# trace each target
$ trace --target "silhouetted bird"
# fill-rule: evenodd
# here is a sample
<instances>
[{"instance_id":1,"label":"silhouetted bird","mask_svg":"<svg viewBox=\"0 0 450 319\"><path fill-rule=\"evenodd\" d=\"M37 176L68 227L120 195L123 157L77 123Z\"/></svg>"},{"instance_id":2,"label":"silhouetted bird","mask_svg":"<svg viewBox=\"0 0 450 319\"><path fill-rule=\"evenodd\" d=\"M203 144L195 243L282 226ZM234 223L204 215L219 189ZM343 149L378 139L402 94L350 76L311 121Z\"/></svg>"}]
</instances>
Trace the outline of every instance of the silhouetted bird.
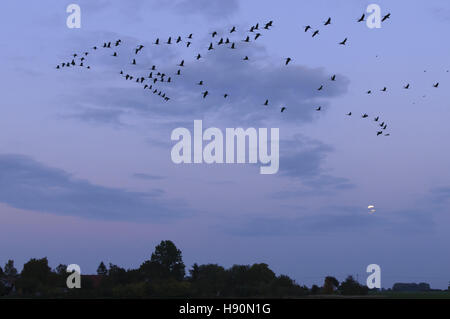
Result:
<instances>
[{"instance_id":1,"label":"silhouetted bird","mask_svg":"<svg viewBox=\"0 0 450 319\"><path fill-rule=\"evenodd\" d=\"M341 45L346 45L347 39L346 37L342 42L338 43Z\"/></svg>"},{"instance_id":2,"label":"silhouetted bird","mask_svg":"<svg viewBox=\"0 0 450 319\"><path fill-rule=\"evenodd\" d=\"M286 109L286 107L282 107L281 109L281 113L283 113Z\"/></svg>"},{"instance_id":3,"label":"silhouetted bird","mask_svg":"<svg viewBox=\"0 0 450 319\"><path fill-rule=\"evenodd\" d=\"M230 33L236 32L236 28L234 25L230 31Z\"/></svg>"},{"instance_id":4,"label":"silhouetted bird","mask_svg":"<svg viewBox=\"0 0 450 319\"><path fill-rule=\"evenodd\" d=\"M184 61L183 59L179 65L180 67L184 67Z\"/></svg>"},{"instance_id":5,"label":"silhouetted bird","mask_svg":"<svg viewBox=\"0 0 450 319\"><path fill-rule=\"evenodd\" d=\"M352 112L350 112L346 115L349 116L353 115L352 114Z\"/></svg>"},{"instance_id":6,"label":"silhouetted bird","mask_svg":"<svg viewBox=\"0 0 450 319\"><path fill-rule=\"evenodd\" d=\"M331 77L331 81L335 81L336 79L336 75L334 75Z\"/></svg>"},{"instance_id":7,"label":"silhouetted bird","mask_svg":"<svg viewBox=\"0 0 450 319\"><path fill-rule=\"evenodd\" d=\"M307 32L310 28L311 30L311 26L309 25L308 25L304 27L304 29L305 27L304 32Z\"/></svg>"},{"instance_id":8,"label":"silhouetted bird","mask_svg":"<svg viewBox=\"0 0 450 319\"><path fill-rule=\"evenodd\" d=\"M391 14L389 13L382 18L382 22L383 22L387 19L389 19Z\"/></svg>"},{"instance_id":9,"label":"silhouetted bird","mask_svg":"<svg viewBox=\"0 0 450 319\"><path fill-rule=\"evenodd\" d=\"M316 30L312 35L312 37L314 37L319 34L319 30Z\"/></svg>"},{"instance_id":10,"label":"silhouetted bird","mask_svg":"<svg viewBox=\"0 0 450 319\"><path fill-rule=\"evenodd\" d=\"M382 135L384 133L382 131L378 131L377 134L377 136Z\"/></svg>"},{"instance_id":11,"label":"silhouetted bird","mask_svg":"<svg viewBox=\"0 0 450 319\"><path fill-rule=\"evenodd\" d=\"M266 100L264 104L262 105L267 106L268 106L269 102L269 100Z\"/></svg>"},{"instance_id":12,"label":"silhouetted bird","mask_svg":"<svg viewBox=\"0 0 450 319\"><path fill-rule=\"evenodd\" d=\"M198 85L203 85L203 81L199 81Z\"/></svg>"},{"instance_id":13,"label":"silhouetted bird","mask_svg":"<svg viewBox=\"0 0 450 319\"><path fill-rule=\"evenodd\" d=\"M178 43L182 41L181 38L181 37L180 35L177 39L176 43Z\"/></svg>"},{"instance_id":14,"label":"silhouetted bird","mask_svg":"<svg viewBox=\"0 0 450 319\"><path fill-rule=\"evenodd\" d=\"M157 45L161 44L159 42L159 38L157 38L154 44Z\"/></svg>"},{"instance_id":15,"label":"silhouetted bird","mask_svg":"<svg viewBox=\"0 0 450 319\"><path fill-rule=\"evenodd\" d=\"M369 115L365 114L361 117L363 118L367 118L368 116Z\"/></svg>"},{"instance_id":16,"label":"silhouetted bird","mask_svg":"<svg viewBox=\"0 0 450 319\"><path fill-rule=\"evenodd\" d=\"M165 43L168 44L170 45L171 43L171 37L169 37L167 42Z\"/></svg>"},{"instance_id":17,"label":"silhouetted bird","mask_svg":"<svg viewBox=\"0 0 450 319\"><path fill-rule=\"evenodd\" d=\"M321 91L323 89L323 85L322 85L316 90Z\"/></svg>"},{"instance_id":18,"label":"silhouetted bird","mask_svg":"<svg viewBox=\"0 0 450 319\"><path fill-rule=\"evenodd\" d=\"M288 57L289 58L286 58L285 66L286 65L288 65L291 61L292 59Z\"/></svg>"},{"instance_id":19,"label":"silhouetted bird","mask_svg":"<svg viewBox=\"0 0 450 319\"><path fill-rule=\"evenodd\" d=\"M363 22L365 18L365 14L363 14L359 20L356 22Z\"/></svg>"},{"instance_id":20,"label":"silhouetted bird","mask_svg":"<svg viewBox=\"0 0 450 319\"><path fill-rule=\"evenodd\" d=\"M439 82L437 82L437 83L433 85L433 87L438 88L439 84Z\"/></svg>"},{"instance_id":21,"label":"silhouetted bird","mask_svg":"<svg viewBox=\"0 0 450 319\"><path fill-rule=\"evenodd\" d=\"M218 33L215 31L212 33L212 37L214 38Z\"/></svg>"},{"instance_id":22,"label":"silhouetted bird","mask_svg":"<svg viewBox=\"0 0 450 319\"><path fill-rule=\"evenodd\" d=\"M261 33L257 33L255 36L254 40L257 40L261 35Z\"/></svg>"},{"instance_id":23,"label":"silhouetted bird","mask_svg":"<svg viewBox=\"0 0 450 319\"><path fill-rule=\"evenodd\" d=\"M249 60L248 56L246 56L242 59L245 61Z\"/></svg>"},{"instance_id":24,"label":"silhouetted bird","mask_svg":"<svg viewBox=\"0 0 450 319\"><path fill-rule=\"evenodd\" d=\"M203 94L203 98L207 98L206 97L209 93L210 92L206 91L201 94Z\"/></svg>"},{"instance_id":25,"label":"silhouetted bird","mask_svg":"<svg viewBox=\"0 0 450 319\"><path fill-rule=\"evenodd\" d=\"M330 16L324 24L326 27L326 25L330 25L331 23L331 18Z\"/></svg>"},{"instance_id":26,"label":"silhouetted bird","mask_svg":"<svg viewBox=\"0 0 450 319\"><path fill-rule=\"evenodd\" d=\"M405 87L404 85L404 89L409 89L410 85L409 82Z\"/></svg>"},{"instance_id":27,"label":"silhouetted bird","mask_svg":"<svg viewBox=\"0 0 450 319\"><path fill-rule=\"evenodd\" d=\"M386 92L387 90L387 88L385 87L380 91Z\"/></svg>"},{"instance_id":28,"label":"silhouetted bird","mask_svg":"<svg viewBox=\"0 0 450 319\"><path fill-rule=\"evenodd\" d=\"M317 111L321 111L321 106L320 106L315 110Z\"/></svg>"},{"instance_id":29,"label":"silhouetted bird","mask_svg":"<svg viewBox=\"0 0 450 319\"><path fill-rule=\"evenodd\" d=\"M210 43L208 50L213 50L213 45L214 44Z\"/></svg>"},{"instance_id":30,"label":"silhouetted bird","mask_svg":"<svg viewBox=\"0 0 450 319\"><path fill-rule=\"evenodd\" d=\"M198 61L201 57L201 54L198 54L196 58Z\"/></svg>"}]
</instances>

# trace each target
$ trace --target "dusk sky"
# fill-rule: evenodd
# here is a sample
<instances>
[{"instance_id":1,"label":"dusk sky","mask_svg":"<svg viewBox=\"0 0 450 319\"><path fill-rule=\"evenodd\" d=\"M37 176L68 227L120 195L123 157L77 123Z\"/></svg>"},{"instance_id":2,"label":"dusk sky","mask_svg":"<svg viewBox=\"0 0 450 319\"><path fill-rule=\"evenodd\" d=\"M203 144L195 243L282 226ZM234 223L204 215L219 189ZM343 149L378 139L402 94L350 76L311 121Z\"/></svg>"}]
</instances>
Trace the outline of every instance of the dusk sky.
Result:
<instances>
[{"instance_id":1,"label":"dusk sky","mask_svg":"<svg viewBox=\"0 0 450 319\"><path fill-rule=\"evenodd\" d=\"M132 269L149 259L154 248L161 240L171 240L181 249L187 269L194 263L217 263L228 268L234 264L266 263L278 274L287 274L303 285L322 284L325 276L332 275L341 280L352 274L365 284L368 264L380 264L382 287L389 288L396 282L429 282L432 288L446 288L450 279L450 151L447 140L450 135L450 43L447 39L450 22L450 2L443 0L424 1L350 0L282 1L257 0L148 0L118 1L109 0L37 1L2 1L0 40L1 93L0 140L0 265L13 258L18 268L29 259L47 256L53 268L60 263L81 265L82 273L94 273L101 260ZM258 164L173 164L171 132L181 126L193 132L194 120L203 120L203 128L280 128L279 173L262 176ZM154 64L175 80L163 88L171 98L168 103L132 81L125 81L118 72L147 75ZM372 2L380 6L382 15L392 13L379 30L357 21ZM55 69L56 65L72 60L71 54L87 52L90 69L78 67ZM81 28L68 29L66 7L73 2L81 7ZM274 25L256 41L242 42L251 26L272 21ZM236 42L236 51L215 44L221 36ZM154 46L156 38L165 43L168 37L184 39L180 44ZM119 48L101 49L102 43L122 39ZM377 117L388 126L380 137ZM304 32L306 24L321 32L313 39L311 30ZM186 60L180 77L175 76L180 60ZM193 32L192 46L186 48L186 37ZM145 47L135 56L134 49L141 43ZM215 50L208 51L208 44L214 40ZM203 100L202 93L206 88L211 94ZM367 206L374 204L376 211L371 214ZM332 25L323 26L329 16ZM203 79L205 88L195 84ZM338 44L347 37L346 46ZM238 32L228 32L235 25ZM287 56L293 60L285 65Z\"/></svg>"}]
</instances>

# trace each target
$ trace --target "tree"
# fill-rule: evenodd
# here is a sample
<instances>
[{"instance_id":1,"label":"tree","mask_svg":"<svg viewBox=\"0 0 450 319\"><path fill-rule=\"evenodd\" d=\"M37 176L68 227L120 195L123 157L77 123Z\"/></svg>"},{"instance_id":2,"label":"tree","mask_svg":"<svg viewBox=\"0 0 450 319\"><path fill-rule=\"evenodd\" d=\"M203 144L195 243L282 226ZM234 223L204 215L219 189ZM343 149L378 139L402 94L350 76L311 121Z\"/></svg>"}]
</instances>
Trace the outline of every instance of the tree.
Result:
<instances>
[{"instance_id":1,"label":"tree","mask_svg":"<svg viewBox=\"0 0 450 319\"><path fill-rule=\"evenodd\" d=\"M17 282L18 288L22 289L25 294L37 293L41 293L45 291L50 287L54 288L55 281L51 269L48 265L48 261L46 257L41 259L36 259L32 258L28 262L24 264L23 269Z\"/></svg>"},{"instance_id":2,"label":"tree","mask_svg":"<svg viewBox=\"0 0 450 319\"><path fill-rule=\"evenodd\" d=\"M14 266L14 261L12 260L7 260L9 261L5 264L4 271L4 275L8 277L16 277L17 275L17 270Z\"/></svg>"},{"instance_id":3,"label":"tree","mask_svg":"<svg viewBox=\"0 0 450 319\"><path fill-rule=\"evenodd\" d=\"M97 269L97 274L102 276L106 276L108 273L108 271L105 265L102 260L102 262L99 265Z\"/></svg>"},{"instance_id":4,"label":"tree","mask_svg":"<svg viewBox=\"0 0 450 319\"><path fill-rule=\"evenodd\" d=\"M320 292L320 287L314 284L313 286L312 284L311 290L311 294L314 295L318 295Z\"/></svg>"},{"instance_id":5,"label":"tree","mask_svg":"<svg viewBox=\"0 0 450 319\"><path fill-rule=\"evenodd\" d=\"M55 269L56 274L61 275L59 276L63 276L67 275L66 269L67 271L67 265L59 264Z\"/></svg>"},{"instance_id":6,"label":"tree","mask_svg":"<svg viewBox=\"0 0 450 319\"><path fill-rule=\"evenodd\" d=\"M331 276L327 276L324 281L323 292L325 294L333 294L335 290L339 285L339 281L334 277Z\"/></svg>"},{"instance_id":7,"label":"tree","mask_svg":"<svg viewBox=\"0 0 450 319\"><path fill-rule=\"evenodd\" d=\"M369 290L367 286L364 286L358 283L352 276L348 276L345 281L341 283L339 287L339 291L344 295L367 295Z\"/></svg>"},{"instance_id":8,"label":"tree","mask_svg":"<svg viewBox=\"0 0 450 319\"><path fill-rule=\"evenodd\" d=\"M199 271L199 267L197 263L193 263L195 264L193 265L191 270L189 270L190 276L190 280L192 281L196 281L198 279ZM449 282L449 286L450 288L450 284Z\"/></svg>"},{"instance_id":9,"label":"tree","mask_svg":"<svg viewBox=\"0 0 450 319\"><path fill-rule=\"evenodd\" d=\"M161 241L161 243L155 247L154 253L152 253L150 262L158 266L159 269L163 278L173 278L179 281L183 280L185 275L185 266L182 260L182 252L175 245L172 241L166 240L168 241Z\"/></svg>"}]
</instances>

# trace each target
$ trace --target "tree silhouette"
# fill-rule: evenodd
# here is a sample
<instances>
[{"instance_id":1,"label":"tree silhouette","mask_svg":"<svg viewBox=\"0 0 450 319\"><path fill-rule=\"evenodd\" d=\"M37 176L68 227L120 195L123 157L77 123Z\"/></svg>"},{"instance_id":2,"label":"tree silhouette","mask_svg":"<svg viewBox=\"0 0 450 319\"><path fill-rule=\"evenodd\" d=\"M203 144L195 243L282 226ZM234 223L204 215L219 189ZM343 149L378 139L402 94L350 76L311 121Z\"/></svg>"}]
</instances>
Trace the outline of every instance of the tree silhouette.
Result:
<instances>
[{"instance_id":1,"label":"tree silhouette","mask_svg":"<svg viewBox=\"0 0 450 319\"><path fill-rule=\"evenodd\" d=\"M339 287L339 291L340 291L342 295L367 295L368 291L369 290L367 286L363 286L356 281L352 276L348 276L345 281L341 283Z\"/></svg>"},{"instance_id":2,"label":"tree silhouette","mask_svg":"<svg viewBox=\"0 0 450 319\"><path fill-rule=\"evenodd\" d=\"M162 241L159 245L155 247L155 251L152 253L150 262L153 264L158 266L160 274L163 278L173 278L179 281L183 280L185 275L185 266L182 260L182 252L175 245L171 240L165 240L167 241Z\"/></svg>"},{"instance_id":3,"label":"tree silhouette","mask_svg":"<svg viewBox=\"0 0 450 319\"><path fill-rule=\"evenodd\" d=\"M97 274L102 276L106 276L108 273L108 271L105 265L102 260L102 262L99 265L97 269Z\"/></svg>"},{"instance_id":4,"label":"tree silhouette","mask_svg":"<svg viewBox=\"0 0 450 319\"><path fill-rule=\"evenodd\" d=\"M15 277L17 274L17 270L14 266L14 261L12 260L7 260L9 261L5 264L4 271L4 275L8 277Z\"/></svg>"},{"instance_id":5,"label":"tree silhouette","mask_svg":"<svg viewBox=\"0 0 450 319\"><path fill-rule=\"evenodd\" d=\"M324 281L323 292L325 294L333 294L336 288L338 288L339 284L339 282L336 278L331 276L327 276Z\"/></svg>"}]
</instances>

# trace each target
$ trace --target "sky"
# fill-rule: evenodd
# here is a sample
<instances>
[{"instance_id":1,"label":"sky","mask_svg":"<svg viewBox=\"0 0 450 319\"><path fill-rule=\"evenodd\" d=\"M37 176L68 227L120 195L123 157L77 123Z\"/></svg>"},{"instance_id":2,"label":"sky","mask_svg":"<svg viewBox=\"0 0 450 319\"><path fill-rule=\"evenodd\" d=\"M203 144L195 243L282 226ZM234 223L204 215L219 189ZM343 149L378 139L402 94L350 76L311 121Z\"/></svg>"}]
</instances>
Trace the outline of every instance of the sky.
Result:
<instances>
[{"instance_id":1,"label":"sky","mask_svg":"<svg viewBox=\"0 0 450 319\"><path fill-rule=\"evenodd\" d=\"M18 268L31 258L48 257L52 268L60 263L81 265L82 273L94 273L101 260L128 268L139 267L161 240L172 240L181 250L188 269L195 263L217 263L227 267L237 264L267 263L277 274L287 274L303 285L321 284L325 276L332 275L343 281L348 274L365 283L367 265L380 264L382 287L389 288L396 282L429 282L433 288L446 288L450 279L450 210L450 152L445 139L449 136L450 43L444 41L450 22L450 2L442 0L424 1L330 1L207 0L145 1L82 0L6 1L2 3L0 38L1 95L0 138L0 265L13 258ZM183 127L193 130L194 120L203 120L203 128L280 128L280 166L277 175L259 175L259 164L173 164L170 154L175 142L170 139L173 129ZM147 75L154 64L172 76L174 82L163 87L172 100L165 102L131 81L125 81L118 72ZM379 30L356 21L371 3L379 4L382 14L392 13ZM71 60L72 53L91 52L86 59L91 68L55 69L56 65ZM242 43L252 25L272 20L274 25L256 41ZM81 7L81 29L68 29L66 7L73 2ZM237 50L217 46L208 52L213 30L236 41ZM389 136L377 136L377 116L388 125ZM120 47L93 51L91 47L122 39ZM153 45L157 37L163 42L182 36L182 44ZM198 84L202 79L211 94L203 100ZM306 24L321 31L316 38L303 30ZM186 64L179 79L175 74L182 59ZM186 48L187 35L193 33L192 47ZM141 43L145 47L136 56L133 51ZM376 213L369 214L368 205L375 205ZM333 18L330 26L323 26L328 17ZM348 37L346 46L337 44ZM238 32L228 34L234 25ZM137 66L129 64L136 57ZM293 60L285 65L287 56Z\"/></svg>"}]
</instances>

